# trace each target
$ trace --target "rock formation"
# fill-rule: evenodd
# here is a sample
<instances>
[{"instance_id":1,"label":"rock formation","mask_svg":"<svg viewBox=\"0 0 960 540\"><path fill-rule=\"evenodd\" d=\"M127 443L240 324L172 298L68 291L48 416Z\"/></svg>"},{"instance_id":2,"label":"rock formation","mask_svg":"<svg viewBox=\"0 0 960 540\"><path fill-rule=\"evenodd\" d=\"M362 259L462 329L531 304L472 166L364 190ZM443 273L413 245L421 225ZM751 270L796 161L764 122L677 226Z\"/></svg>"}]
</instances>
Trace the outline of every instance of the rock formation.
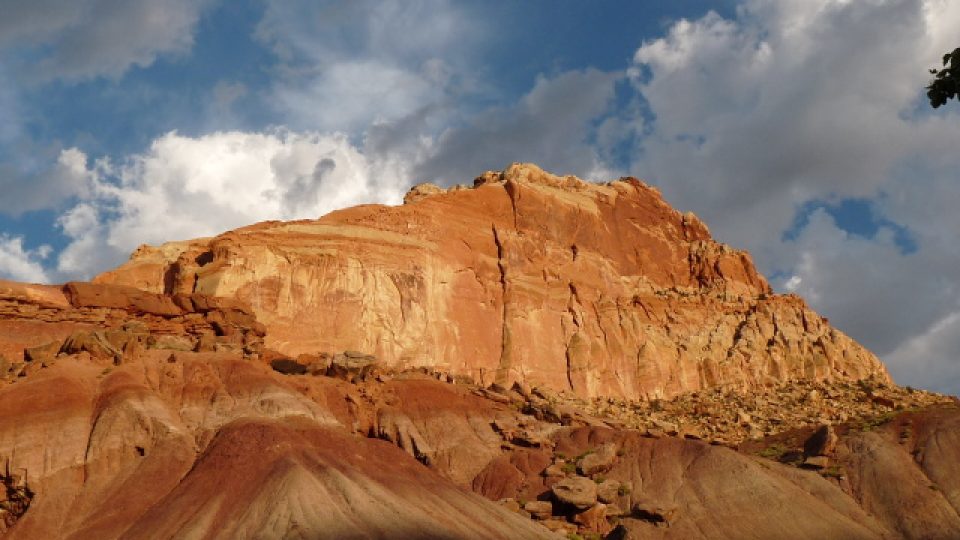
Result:
<instances>
[{"instance_id":1,"label":"rock formation","mask_svg":"<svg viewBox=\"0 0 960 540\"><path fill-rule=\"evenodd\" d=\"M237 299L249 304L268 330L266 346L288 354L357 350L372 353L393 367L428 366L507 386L516 381L572 391L581 396L664 397L711 387L754 388L768 383L798 379L854 380L872 376L889 379L882 364L869 352L829 325L797 296L773 294L747 254L711 240L707 227L693 215L673 211L656 190L631 177L600 185L549 174L531 165L514 165L502 172L489 172L476 179L474 188L421 185L412 189L402 207L362 206L338 211L313 221L260 223L211 238L140 248L124 266L96 277L96 282L122 284L164 294L200 294Z\"/></svg>"},{"instance_id":2,"label":"rock formation","mask_svg":"<svg viewBox=\"0 0 960 540\"><path fill-rule=\"evenodd\" d=\"M337 212L315 221L258 224L213 238L140 248L128 264L91 282L50 286L0 282L0 537L13 539L282 538L484 539L581 537L686 539L809 538L960 538L960 400L894 385L878 360L814 313L797 297L773 295L746 255L715 243L699 221L671 210L652 189L631 178L601 186L553 176L527 165L481 176L473 189L417 185L402 207L365 206Z\"/></svg>"}]
</instances>

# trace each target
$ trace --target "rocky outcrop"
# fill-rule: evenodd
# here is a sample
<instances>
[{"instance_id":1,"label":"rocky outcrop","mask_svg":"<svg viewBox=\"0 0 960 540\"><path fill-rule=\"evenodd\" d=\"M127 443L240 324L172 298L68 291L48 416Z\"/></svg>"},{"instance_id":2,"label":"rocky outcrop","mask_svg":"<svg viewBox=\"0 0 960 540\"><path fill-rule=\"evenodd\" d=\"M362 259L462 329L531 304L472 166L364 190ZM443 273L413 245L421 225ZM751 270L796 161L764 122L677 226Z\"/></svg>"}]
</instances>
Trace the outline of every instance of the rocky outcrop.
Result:
<instances>
[{"instance_id":1,"label":"rocky outcrop","mask_svg":"<svg viewBox=\"0 0 960 540\"><path fill-rule=\"evenodd\" d=\"M20 375L52 363L60 356L85 353L94 358L117 364L132 359L146 349L163 349L173 351L221 352L233 351L243 355L258 355L262 351L265 328L243 302L197 294L171 296L146 292L132 287L72 282L62 286L30 285L0 280L0 353L9 361L0 375Z\"/></svg>"},{"instance_id":2,"label":"rocky outcrop","mask_svg":"<svg viewBox=\"0 0 960 540\"><path fill-rule=\"evenodd\" d=\"M215 238L140 248L126 265L97 277L96 282L128 285L173 295L202 294L245 301L269 330L266 345L289 355L348 350L368 351L390 367L430 366L486 384L494 382L508 388L513 381L571 391L581 396L664 397L716 386L744 389L795 379L889 379L880 361L809 309L798 296L773 294L747 254L713 241L705 225L693 215L672 210L655 189L631 177L600 185L550 174L530 165L514 165L502 172L484 173L471 188L415 187L402 207L362 206L334 212L315 221L267 222L225 233Z\"/></svg>"}]
</instances>

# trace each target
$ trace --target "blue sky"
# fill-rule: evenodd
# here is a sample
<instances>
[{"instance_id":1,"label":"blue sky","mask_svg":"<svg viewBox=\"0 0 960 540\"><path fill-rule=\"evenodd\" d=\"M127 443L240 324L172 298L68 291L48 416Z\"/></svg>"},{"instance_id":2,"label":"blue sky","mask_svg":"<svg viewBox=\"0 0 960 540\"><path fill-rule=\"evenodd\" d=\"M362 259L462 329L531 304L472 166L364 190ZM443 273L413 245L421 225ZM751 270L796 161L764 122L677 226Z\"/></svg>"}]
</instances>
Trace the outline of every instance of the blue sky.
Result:
<instances>
[{"instance_id":1,"label":"blue sky","mask_svg":"<svg viewBox=\"0 0 960 540\"><path fill-rule=\"evenodd\" d=\"M955 103L933 112L922 97L928 69L957 44L960 4L946 0L771 0L604 2L285 1L163 0L0 0L0 273L0 278L53 282L88 277L122 262L137 245L207 235L260 220L316 217L335 208L365 202L397 203L413 182L464 183L486 169L500 169L513 161L533 161L552 171L603 181L629 173L658 185L672 205L699 213L720 240L750 251L779 291L800 293L832 322L883 357L900 383L960 393L960 252L954 239L960 228L959 156L960 108Z\"/></svg>"}]
</instances>

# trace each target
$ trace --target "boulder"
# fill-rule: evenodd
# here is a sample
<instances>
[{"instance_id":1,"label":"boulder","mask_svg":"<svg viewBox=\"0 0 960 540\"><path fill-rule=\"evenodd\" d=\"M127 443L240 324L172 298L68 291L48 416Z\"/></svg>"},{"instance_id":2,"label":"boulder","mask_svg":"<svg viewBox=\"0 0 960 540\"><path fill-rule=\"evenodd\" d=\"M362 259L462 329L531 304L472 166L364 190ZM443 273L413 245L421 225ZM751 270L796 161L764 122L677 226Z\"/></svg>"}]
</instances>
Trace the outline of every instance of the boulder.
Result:
<instances>
[{"instance_id":1,"label":"boulder","mask_svg":"<svg viewBox=\"0 0 960 540\"><path fill-rule=\"evenodd\" d=\"M114 345L106 336L106 332L102 331L81 331L73 334L66 339L58 352L65 354L77 354L82 352L86 352L90 354L92 358L102 360L108 360L115 363L119 363L123 357L122 349Z\"/></svg>"},{"instance_id":2,"label":"boulder","mask_svg":"<svg viewBox=\"0 0 960 540\"><path fill-rule=\"evenodd\" d=\"M373 375L377 367L377 361L375 356L353 351L348 351L344 353L335 355L332 359L329 367L326 372L328 376L339 378L351 382L362 381Z\"/></svg>"},{"instance_id":3,"label":"boulder","mask_svg":"<svg viewBox=\"0 0 960 540\"><path fill-rule=\"evenodd\" d=\"M599 503L586 510L573 516L573 521L581 526L581 529L587 532L591 532L600 534L604 534L612 528L606 519L606 505Z\"/></svg>"},{"instance_id":4,"label":"boulder","mask_svg":"<svg viewBox=\"0 0 960 540\"><path fill-rule=\"evenodd\" d=\"M588 476L608 471L612 466L616 460L619 446L614 443L607 443L602 445L578 460L577 466L581 474Z\"/></svg>"},{"instance_id":5,"label":"boulder","mask_svg":"<svg viewBox=\"0 0 960 540\"><path fill-rule=\"evenodd\" d=\"M676 517L679 509L675 506L643 498L639 498L633 505L631 509L631 517L652 523L669 525Z\"/></svg>"},{"instance_id":6,"label":"boulder","mask_svg":"<svg viewBox=\"0 0 960 540\"><path fill-rule=\"evenodd\" d=\"M611 479L607 479L597 485L597 496L599 501L605 503L613 503L619 496L621 485L619 481Z\"/></svg>"},{"instance_id":7,"label":"boulder","mask_svg":"<svg viewBox=\"0 0 960 540\"><path fill-rule=\"evenodd\" d=\"M529 501L524 505L523 509L529 513L533 518L542 520L547 519L552 515L553 509L553 504L549 501Z\"/></svg>"},{"instance_id":8,"label":"boulder","mask_svg":"<svg viewBox=\"0 0 960 540\"><path fill-rule=\"evenodd\" d=\"M578 476L563 479L556 483L551 487L551 491L555 499L559 502L583 510L593 507L597 502L597 486L591 479Z\"/></svg>"},{"instance_id":9,"label":"boulder","mask_svg":"<svg viewBox=\"0 0 960 540\"><path fill-rule=\"evenodd\" d=\"M60 351L61 345L60 341L53 341L43 345L24 349L23 354L24 361L28 363L38 363L52 362Z\"/></svg>"},{"instance_id":10,"label":"boulder","mask_svg":"<svg viewBox=\"0 0 960 540\"><path fill-rule=\"evenodd\" d=\"M807 456L820 456L832 454L834 451L838 440L838 436L831 424L825 424L812 434L804 443L804 454Z\"/></svg>"}]
</instances>

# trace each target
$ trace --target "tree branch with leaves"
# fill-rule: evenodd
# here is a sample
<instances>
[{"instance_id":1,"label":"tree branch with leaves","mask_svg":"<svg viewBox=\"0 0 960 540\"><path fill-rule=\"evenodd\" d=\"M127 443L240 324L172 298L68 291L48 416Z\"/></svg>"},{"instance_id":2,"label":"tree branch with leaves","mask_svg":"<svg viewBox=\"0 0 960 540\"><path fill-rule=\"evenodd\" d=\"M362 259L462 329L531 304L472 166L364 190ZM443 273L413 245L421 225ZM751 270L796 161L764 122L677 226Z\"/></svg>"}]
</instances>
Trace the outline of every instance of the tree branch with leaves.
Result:
<instances>
[{"instance_id":1,"label":"tree branch with leaves","mask_svg":"<svg viewBox=\"0 0 960 540\"><path fill-rule=\"evenodd\" d=\"M934 80L926 87L927 91L927 95L933 108L937 108L946 104L949 99L960 99L960 47L943 56L943 69L938 70L937 68L930 69L930 73L934 76Z\"/></svg>"}]
</instances>

